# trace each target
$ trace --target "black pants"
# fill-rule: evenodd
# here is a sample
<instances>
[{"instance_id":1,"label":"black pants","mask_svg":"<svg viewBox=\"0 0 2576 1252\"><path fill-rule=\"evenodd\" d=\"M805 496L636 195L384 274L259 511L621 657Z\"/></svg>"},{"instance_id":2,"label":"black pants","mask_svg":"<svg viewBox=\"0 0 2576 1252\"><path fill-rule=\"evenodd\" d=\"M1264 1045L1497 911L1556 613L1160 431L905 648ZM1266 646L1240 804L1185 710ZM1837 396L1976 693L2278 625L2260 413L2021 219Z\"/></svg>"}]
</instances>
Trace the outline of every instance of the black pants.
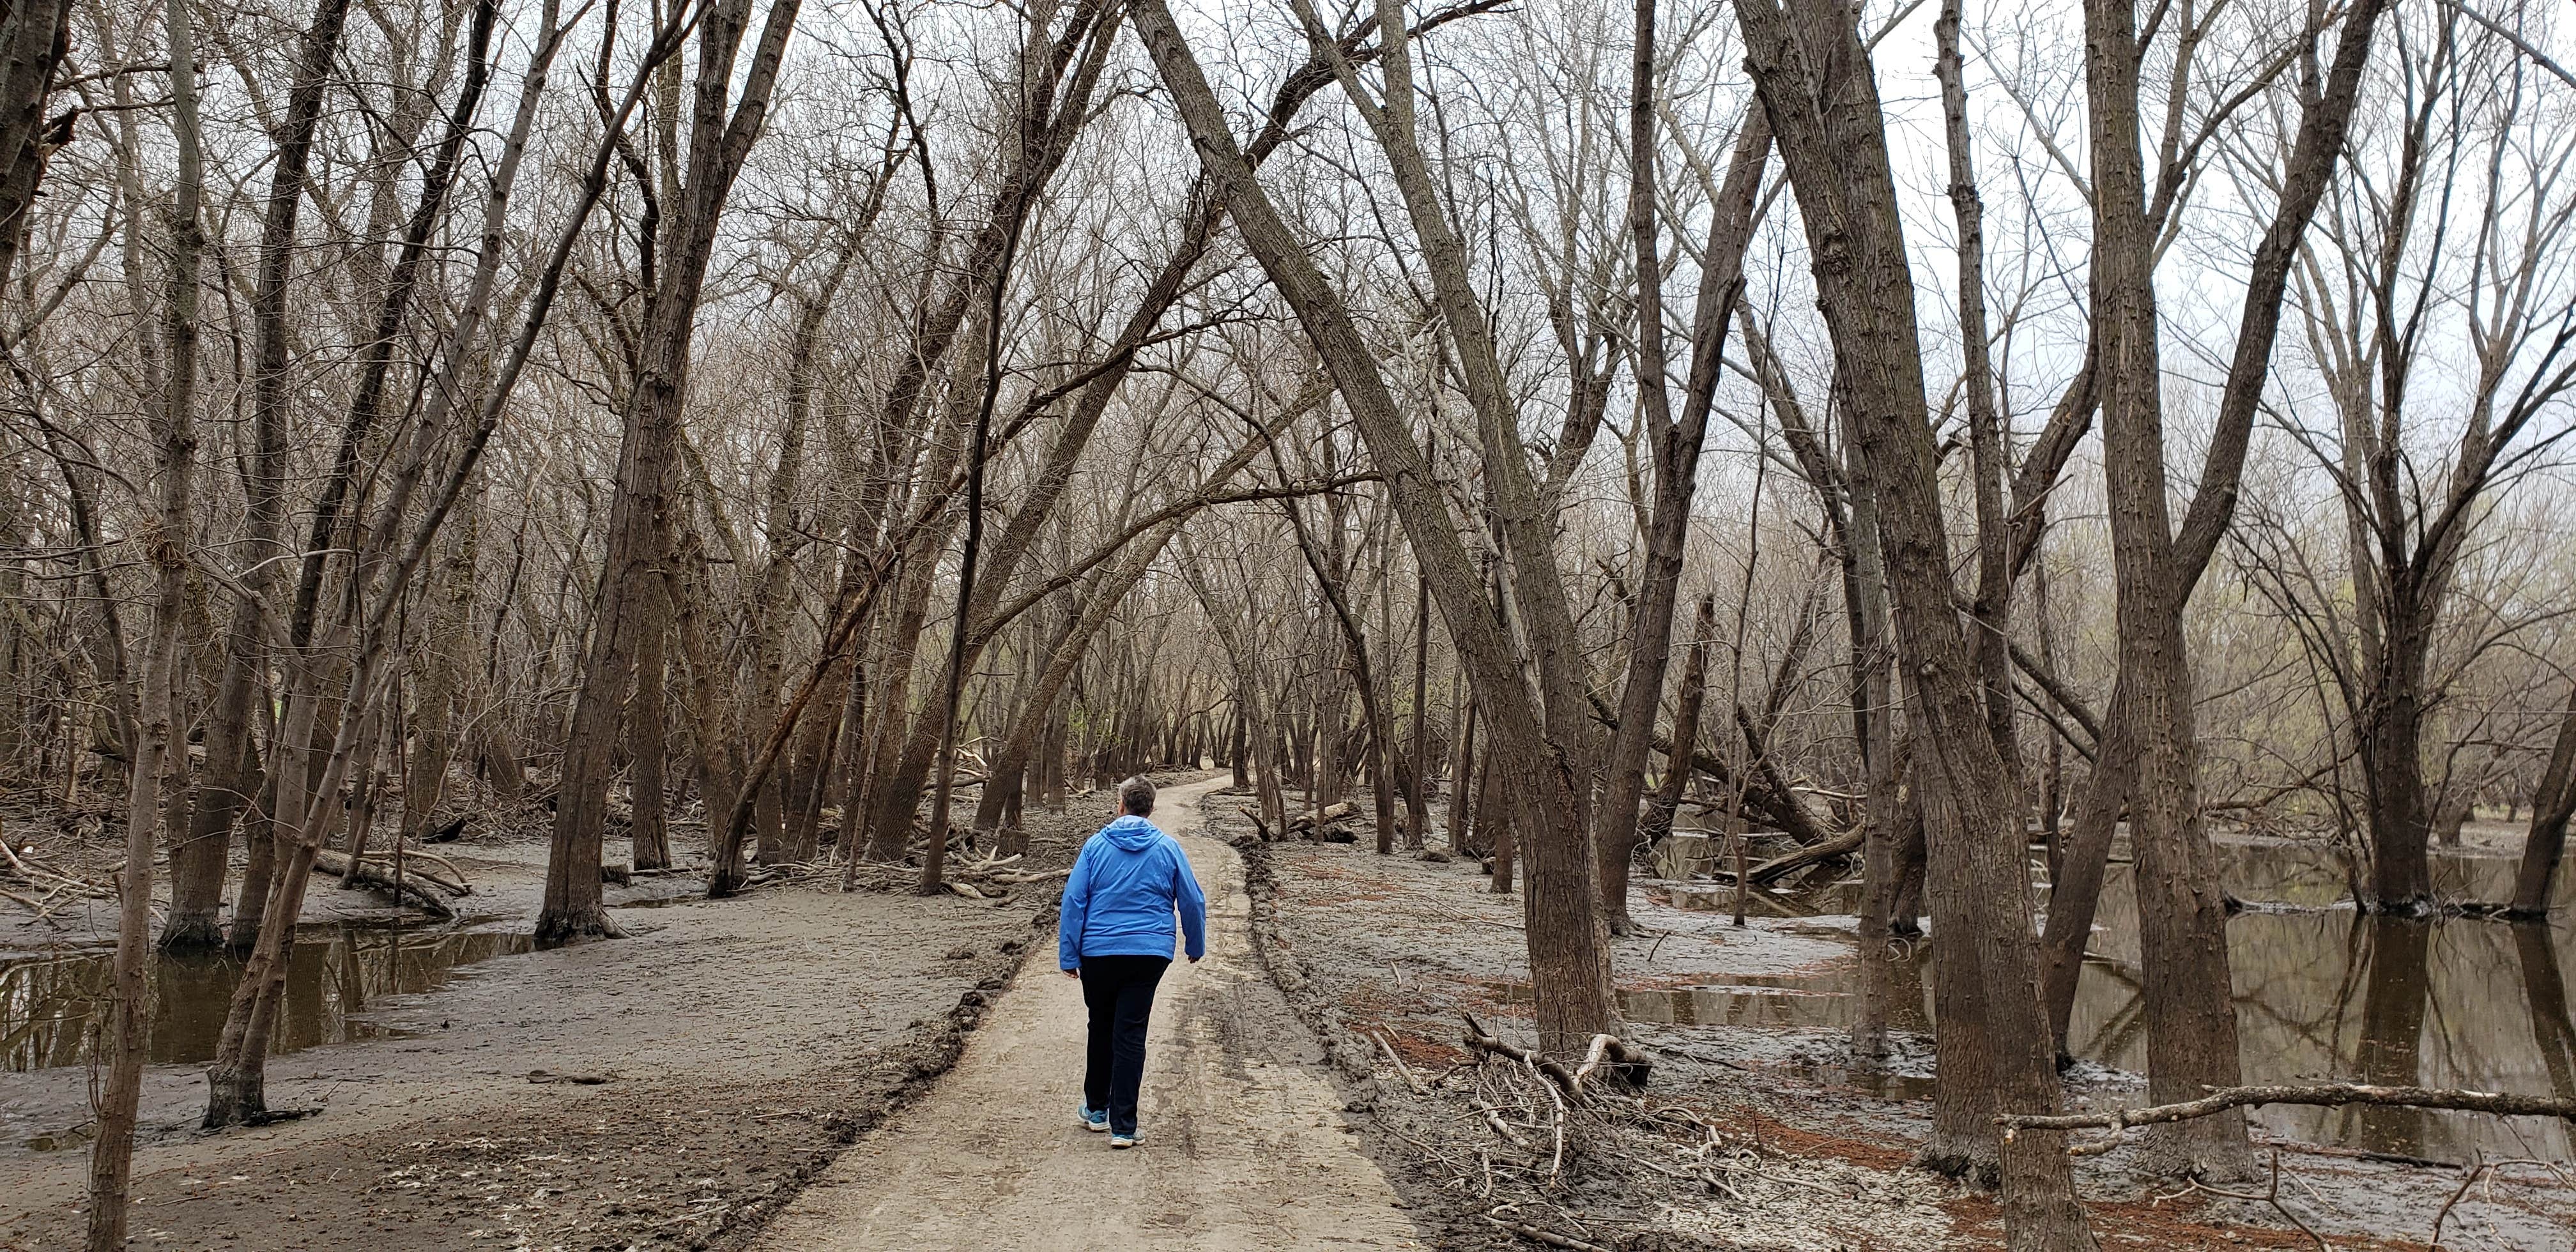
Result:
<instances>
[{"instance_id":1,"label":"black pants","mask_svg":"<svg viewBox=\"0 0 2576 1252\"><path fill-rule=\"evenodd\" d=\"M1145 1061L1147 1029L1157 984L1171 961L1168 957L1119 955L1082 957L1079 973L1089 1021L1084 1091L1087 1107L1107 1112L1112 1133L1131 1136L1136 1132L1139 1091Z\"/></svg>"}]
</instances>

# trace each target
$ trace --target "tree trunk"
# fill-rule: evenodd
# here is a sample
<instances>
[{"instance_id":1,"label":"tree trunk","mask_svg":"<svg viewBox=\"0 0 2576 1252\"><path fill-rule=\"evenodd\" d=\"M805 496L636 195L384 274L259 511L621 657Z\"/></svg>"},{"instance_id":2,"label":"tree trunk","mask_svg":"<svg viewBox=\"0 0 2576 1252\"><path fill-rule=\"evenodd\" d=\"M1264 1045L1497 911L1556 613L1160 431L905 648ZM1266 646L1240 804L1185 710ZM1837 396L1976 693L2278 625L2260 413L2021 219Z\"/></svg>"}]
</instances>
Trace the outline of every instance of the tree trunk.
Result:
<instances>
[{"instance_id":1,"label":"tree trunk","mask_svg":"<svg viewBox=\"0 0 2576 1252\"><path fill-rule=\"evenodd\" d=\"M750 24L751 0L726 0L702 18L685 192L666 211L658 251L665 268L649 301L635 382L628 397L588 664L568 732L544 897L535 933L550 940L622 934L602 908L600 867L606 793L622 707L632 686L641 634L663 627L650 598L656 560L671 549L681 402L686 392L692 334L723 206L764 120L800 0L772 0L738 98L734 100L735 61Z\"/></svg>"},{"instance_id":2,"label":"tree trunk","mask_svg":"<svg viewBox=\"0 0 2576 1252\"><path fill-rule=\"evenodd\" d=\"M1645 844L1659 843L1669 835L1693 772L1692 759L1696 751L1707 680L1707 649L1716 632L1714 595L1704 595L1699 603L1676 704L1671 742L1666 754L1665 774L1649 804L1641 831ZM1627 879L1628 866L1624 859L1615 865L1605 861L1603 868L1605 883L1614 872L1623 885Z\"/></svg>"},{"instance_id":3,"label":"tree trunk","mask_svg":"<svg viewBox=\"0 0 2576 1252\"><path fill-rule=\"evenodd\" d=\"M2161 1104L2196 1098L2209 1088L2238 1085L2241 1071L2226 938L2226 902L2199 813L2194 698L2182 622L2189 587L2175 551L2168 509L2154 269L2157 228L2147 215L2147 191L2139 141L2139 67L2134 7L2116 0L2088 0L2086 62L2094 176L2093 339L2101 351L2097 379L2114 563L2119 671L2138 759L2129 803L2138 895L2151 1098ZM2249 1177L2254 1167L2243 1112L2230 1111L2149 1129L2149 1167L2222 1180Z\"/></svg>"},{"instance_id":4,"label":"tree trunk","mask_svg":"<svg viewBox=\"0 0 2576 1252\"><path fill-rule=\"evenodd\" d=\"M2363 903L2375 911L2411 915L2427 911L2433 904L2428 852L2431 822L2422 765L2424 667L2428 633L2411 585L2383 586L2380 595L2387 604L2385 641L2378 650L2379 662L2365 680L2365 699L2359 745L2372 854L2371 899Z\"/></svg>"},{"instance_id":5,"label":"tree trunk","mask_svg":"<svg viewBox=\"0 0 2576 1252\"><path fill-rule=\"evenodd\" d=\"M0 285L15 283L15 261L29 237L32 214L50 150L67 141L73 114L64 114L49 125L42 108L56 87L56 75L69 50L69 24L74 5L68 0L22 0L0 14Z\"/></svg>"},{"instance_id":6,"label":"tree trunk","mask_svg":"<svg viewBox=\"0 0 2576 1252\"><path fill-rule=\"evenodd\" d=\"M1881 110L1852 7L1835 0L1796 0L1787 12L1772 0L1743 0L1737 6L1750 69L1797 193L1836 359L1852 398L1853 436L1862 444L1877 486L1881 540L1911 722L1924 752L1913 773L1924 804L1933 882L1951 886L1934 898L1944 966L1962 965L1979 994L1939 1002L1942 1085L1951 1082L1954 1024L1972 1021L1965 1035L1992 1041L1972 1079L1985 1112L2055 1109L2059 1086L2038 1003L2018 786L1989 733L1971 651L1957 618L1911 279ZM2001 1149L2006 1237L2014 1249L2090 1249L2095 1245L2074 1195L2062 1137L2023 1134Z\"/></svg>"},{"instance_id":7,"label":"tree trunk","mask_svg":"<svg viewBox=\"0 0 2576 1252\"><path fill-rule=\"evenodd\" d=\"M1133 9L1140 34L1185 123L1206 171L1224 190L1246 244L1298 317L1349 407L1447 622L1491 712L1499 745L1530 768L1515 777L1524 813L1545 826L1529 829L1533 882L1525 910L1541 1047L1573 1052L1617 1022L1590 842L1590 774L1596 751L1574 662L1575 637L1548 535L1549 518L1538 510L1492 340L1466 273L1464 248L1446 221L1413 133L1412 81L1400 8L1381 0L1378 19L1386 102L1364 110L1388 153L1469 377L1488 445L1484 465L1521 562L1519 584L1542 682L1538 691L1490 611L1454 518L1372 353L1336 293L1253 175L1220 105L1164 0L1143 0ZM1367 93L1345 62L1335 72L1356 105Z\"/></svg>"},{"instance_id":8,"label":"tree trunk","mask_svg":"<svg viewBox=\"0 0 2576 1252\"><path fill-rule=\"evenodd\" d=\"M1338 541L1331 555L1319 550L1297 501L1285 498L1279 503L1291 522L1300 550L1340 629L1348 672L1359 690L1370 746L1369 770L1376 830L1375 850L1378 855L1390 855L1394 847L1394 810L1389 765L1393 748L1392 720L1381 701L1363 627L1350 607L1342 582ZM1333 728L1330 743L1341 742L1339 686L1334 683L1330 724ZM1334 769L1329 793L1312 797L1317 810L1338 799L1339 769ZM1275 444L1270 446L1274 464L1279 462ZM1282 481L1288 481L1284 465L1279 465Z\"/></svg>"},{"instance_id":9,"label":"tree trunk","mask_svg":"<svg viewBox=\"0 0 2576 1252\"><path fill-rule=\"evenodd\" d=\"M1657 241L1655 0L1635 0L1629 117L1631 175L1626 217L1635 259L1637 381L1654 469L1653 499L1645 536L1643 570L1631 619L1618 729L1611 736L1605 761L1604 797L1595 836L1604 922L1613 935L1635 930L1628 914L1628 868L1636 846L1644 770L1669 667L1672 622L1679 592L1697 472L1717 379L1717 364L1741 282L1742 257L1751 237L1755 200L1771 144L1768 126L1755 106L1738 127L1738 143L1714 212L1709 246L1704 250L1692 339L1693 356L1681 419L1675 422L1668 393L1661 250Z\"/></svg>"},{"instance_id":10,"label":"tree trunk","mask_svg":"<svg viewBox=\"0 0 2576 1252\"><path fill-rule=\"evenodd\" d=\"M1907 772L1896 744L1891 667L1894 659L1877 522L1876 488L1858 443L1845 441L1845 472L1850 497L1844 567L1852 662L1855 735L1865 777L1862 893L1857 914L1862 979L1852 1036L1855 1058L1865 1065L1883 1059L1896 986L1894 941L1901 923L1910 934L1919 915L1901 896L1906 845L1921 828L1919 807L1904 808Z\"/></svg>"},{"instance_id":11,"label":"tree trunk","mask_svg":"<svg viewBox=\"0 0 2576 1252\"><path fill-rule=\"evenodd\" d=\"M673 862L667 826L667 748L666 703L668 619L666 596L658 586L642 589L650 624L639 634L632 680L634 685L625 710L630 811L630 865L635 870L668 868Z\"/></svg>"},{"instance_id":12,"label":"tree trunk","mask_svg":"<svg viewBox=\"0 0 2576 1252\"><path fill-rule=\"evenodd\" d=\"M104 1043L108 1070L98 1095L90 1163L86 1241L87 1252L120 1252L126 1244L133 1141L150 1029L149 951L154 844L165 823L177 831L187 766L180 705L183 689L182 631L187 600L195 444L193 420L198 363L203 178L191 18L186 0L173 0L166 8L176 155L171 253L164 331L170 362L156 424L160 447L155 479L158 506L142 545L154 572L155 611L134 702L136 714L128 742L130 773L123 868L119 879L118 933Z\"/></svg>"},{"instance_id":13,"label":"tree trunk","mask_svg":"<svg viewBox=\"0 0 2576 1252\"><path fill-rule=\"evenodd\" d=\"M2013 574L2009 558L2011 534L2003 503L2008 456L1995 394L1983 273L1982 201L1977 191L1960 46L1961 1L1945 0L1935 26L1937 52L1935 66L1943 98L1950 199L1957 228L1958 308L1974 482L1978 580L1969 613L1974 626L1971 642L1987 707L1988 729L2008 767L2019 773L2009 655Z\"/></svg>"},{"instance_id":14,"label":"tree trunk","mask_svg":"<svg viewBox=\"0 0 2576 1252\"><path fill-rule=\"evenodd\" d=\"M402 840L416 842L446 793L449 769L454 756L472 623L483 477L478 473L457 506L436 586L429 591L436 599L421 650L422 660L412 738L418 747L408 757L404 777Z\"/></svg>"},{"instance_id":15,"label":"tree trunk","mask_svg":"<svg viewBox=\"0 0 2576 1252\"><path fill-rule=\"evenodd\" d=\"M2571 815L2576 815L2576 697L2571 697L2569 710L2560 723L2547 768L2533 798L2533 811L2518 869L2509 914L2517 918L2534 919L2545 918L2551 906L2555 874L2561 859Z\"/></svg>"},{"instance_id":16,"label":"tree trunk","mask_svg":"<svg viewBox=\"0 0 2576 1252\"><path fill-rule=\"evenodd\" d=\"M329 66L340 45L350 0L320 0L302 44L274 157L251 303L254 363L250 400L253 449L246 474L249 567L245 587L262 595L272 595L278 580L272 551L282 532L286 457L287 285L313 141L321 113ZM229 855L229 830L244 796L259 786L249 733L258 666L262 660L260 609L253 602L237 601L226 635L225 666L207 728L207 760L217 773L199 795L186 837L171 848L173 901L163 945L176 951L209 947L219 940L216 922Z\"/></svg>"},{"instance_id":17,"label":"tree trunk","mask_svg":"<svg viewBox=\"0 0 2576 1252\"><path fill-rule=\"evenodd\" d=\"M2111 852L2135 782L2138 755L2134 747L2126 686L2116 685L2104 720L2105 734L2098 747L2096 764L2077 798L2075 823L2053 876L2048 911L2042 942L2042 996L2059 1056L2070 1056L2068 1038L2071 1014Z\"/></svg>"},{"instance_id":18,"label":"tree trunk","mask_svg":"<svg viewBox=\"0 0 2576 1252\"><path fill-rule=\"evenodd\" d=\"M1446 840L1452 856L1470 855L1470 820L1474 806L1474 768L1477 761L1475 738L1476 714L1473 700L1471 695L1461 702L1452 758L1447 780L1448 809Z\"/></svg>"},{"instance_id":19,"label":"tree trunk","mask_svg":"<svg viewBox=\"0 0 2576 1252\"><path fill-rule=\"evenodd\" d=\"M1406 807L1404 848L1419 852L1426 846L1429 817L1427 808L1428 778L1431 769L1427 678L1430 608L1427 582L1417 579L1417 596L1413 654L1414 668L1411 703L1410 740L1399 774L1404 790Z\"/></svg>"}]
</instances>

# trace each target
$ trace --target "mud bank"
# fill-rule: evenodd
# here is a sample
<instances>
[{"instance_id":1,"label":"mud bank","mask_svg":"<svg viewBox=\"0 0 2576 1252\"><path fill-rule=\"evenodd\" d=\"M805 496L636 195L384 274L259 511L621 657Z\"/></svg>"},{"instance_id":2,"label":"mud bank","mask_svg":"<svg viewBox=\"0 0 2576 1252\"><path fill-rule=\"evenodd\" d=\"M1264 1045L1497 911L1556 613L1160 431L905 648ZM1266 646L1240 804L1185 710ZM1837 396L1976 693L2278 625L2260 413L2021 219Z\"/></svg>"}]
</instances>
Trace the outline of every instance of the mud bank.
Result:
<instances>
[{"instance_id":1,"label":"mud bank","mask_svg":"<svg viewBox=\"0 0 2576 1252\"><path fill-rule=\"evenodd\" d=\"M1644 1096L1652 1115L1606 1131L1552 1163L1546 1110L1515 1114L1492 1082L1463 1069L1462 1013L1472 1012L1509 1040L1531 1042L1521 895L1495 896L1475 864L1373 856L1366 836L1356 845L1247 845L1261 952L1300 1013L1327 1040L1372 1124L1372 1154L1449 1247L1538 1247L1515 1224L1607 1248L1902 1249L2001 1247L2000 1216L1990 1198L1907 1164L1929 1129L1930 1039L1911 1032L1892 1075L1848 1075L1840 1030L1765 1023L1815 1021L1814 1011L1776 1012L1779 997L1804 995L1852 954L1848 927L1827 919L1761 918L1738 930L1722 915L1668 907L1642 890L1631 906L1645 933L1615 941L1614 964L1632 1040L1649 1048L1657 1068ZM2462 1170L2374 1161L2345 1150L2280 1141L2280 1203L2340 1250L2422 1248L2442 1220L2442 1246L2559 1252L2576 1223L2576 1196L2563 1161L2489 1165L2470 1186ZM2079 1187L2105 1246L2315 1248L2272 1204L2225 1199L2186 1184L2136 1176L2126 1149L2079 1165ZM2094 1065L2069 1076L2071 1101L2130 1102L2138 1077ZM1530 1146L1507 1143L1479 1108L1498 1107ZM1249 823L1220 820L1218 833L1247 836ZM1232 811L1212 795L1211 814Z\"/></svg>"},{"instance_id":2,"label":"mud bank","mask_svg":"<svg viewBox=\"0 0 2576 1252\"><path fill-rule=\"evenodd\" d=\"M544 951L520 943L454 968L436 989L374 1000L355 1014L361 1036L271 1058L269 1105L316 1115L259 1129L198 1133L204 1078L198 1064L155 1064L146 1073L132 1228L145 1246L413 1249L726 1247L743 1238L856 1137L942 1074L1052 918L1052 883L998 901L835 890L828 877L715 902L675 897L690 884L610 890L615 916L631 937ZM12 1130L0 1153L0 1248L29 1250L78 1244L88 1155L77 1147L87 1116L89 1068L71 1065L0 1075L0 1117ZM1074 819L1033 819L1033 859L1069 859ZM489 900L507 911L476 929L525 932L527 915L496 870ZM472 849L485 867L542 861L541 846Z\"/></svg>"}]
</instances>

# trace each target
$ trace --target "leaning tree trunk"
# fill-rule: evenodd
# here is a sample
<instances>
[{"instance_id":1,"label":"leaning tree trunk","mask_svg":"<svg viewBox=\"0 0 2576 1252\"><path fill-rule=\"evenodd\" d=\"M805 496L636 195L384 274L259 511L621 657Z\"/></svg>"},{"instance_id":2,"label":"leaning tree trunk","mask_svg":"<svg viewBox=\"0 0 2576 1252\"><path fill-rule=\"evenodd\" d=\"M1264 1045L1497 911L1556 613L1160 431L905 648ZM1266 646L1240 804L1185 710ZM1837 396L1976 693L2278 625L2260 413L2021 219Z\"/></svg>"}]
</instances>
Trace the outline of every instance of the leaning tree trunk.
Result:
<instances>
[{"instance_id":1,"label":"leaning tree trunk","mask_svg":"<svg viewBox=\"0 0 2576 1252\"><path fill-rule=\"evenodd\" d=\"M1716 632L1714 595L1703 595L1695 615L1692 640L1687 653L1675 710L1671 742L1667 751L1665 773L1649 803L1641 829L1642 841L1653 845L1669 836L1692 775L1707 681L1707 649Z\"/></svg>"},{"instance_id":2,"label":"leaning tree trunk","mask_svg":"<svg viewBox=\"0 0 2576 1252\"><path fill-rule=\"evenodd\" d=\"M649 593L655 560L668 549L681 403L686 391L692 333L725 202L765 119L800 0L772 0L738 96L734 100L735 60L750 25L751 0L726 0L700 18L698 67L684 191L662 224L662 275L650 301L635 384L628 394L606 551L585 677L567 739L538 937L552 939L621 934L602 906L600 872L606 794L620 713L631 685L642 633L663 627Z\"/></svg>"},{"instance_id":3,"label":"leaning tree trunk","mask_svg":"<svg viewBox=\"0 0 2576 1252\"><path fill-rule=\"evenodd\" d=\"M119 1252L126 1245L133 1139L150 1031L150 997L147 974L154 842L185 783L186 748L174 742L181 732L182 630L186 619L195 441L193 418L198 362L203 177L191 19L187 0L172 0L166 11L177 157L165 333L170 362L158 417L157 509L142 546L155 575L155 608L134 702L136 714L127 743L131 767L118 915L118 935L106 1022L107 1077L99 1093L91 1153L86 1246L89 1252Z\"/></svg>"},{"instance_id":4,"label":"leaning tree trunk","mask_svg":"<svg viewBox=\"0 0 2576 1252\"><path fill-rule=\"evenodd\" d=\"M1625 683L1605 763L1604 797L1595 835L1603 917L1612 934L1633 932L1627 904L1629 866L1636 845L1643 776L1669 666L1672 622L1679 592L1697 475L1727 328L1741 288L1742 260L1752 234L1756 196L1770 151L1770 133L1757 105L1747 113L1716 207L1702 266L1691 340L1692 359L1681 418L1674 420L1668 389L1655 172L1655 0L1636 0L1632 41L1628 225L1636 263L1636 372L1655 476L1639 589L1630 625Z\"/></svg>"},{"instance_id":5,"label":"leaning tree trunk","mask_svg":"<svg viewBox=\"0 0 2576 1252\"><path fill-rule=\"evenodd\" d=\"M287 288L310 157L332 61L339 49L350 0L320 0L302 45L275 151L250 304L254 338L250 404L252 450L246 475L248 568L244 587L260 595L273 595L278 580L275 548L282 532L284 476L288 473L286 428L288 332ZM217 922L229 856L229 831L246 797L260 787L258 759L251 745L252 713L262 655L262 606L246 598L236 603L225 637L225 664L206 729L207 760L215 773L198 795L185 837L172 847L172 905L162 944L174 950L209 948L223 940Z\"/></svg>"},{"instance_id":6,"label":"leaning tree trunk","mask_svg":"<svg viewBox=\"0 0 2576 1252\"><path fill-rule=\"evenodd\" d=\"M2561 722L2544 776L2533 796L2533 812L2517 873L2508 915L2522 919L2544 919L2551 906L2554 877L2561 860L2568 825L2576 810L2576 697L2571 697L2568 712Z\"/></svg>"},{"instance_id":7,"label":"leaning tree trunk","mask_svg":"<svg viewBox=\"0 0 2576 1252\"><path fill-rule=\"evenodd\" d=\"M1134 20L1209 175L1224 189L1245 243L1300 321L1351 411L1482 699L1487 701L1499 750L1528 766L1515 773L1532 877L1525 913L1541 1047L1578 1052L1592 1035L1616 1028L1607 934L1601 921L1590 836L1590 775L1598 754L1576 665L1572 619L1554 563L1551 517L1540 508L1487 322L1467 274L1464 246L1447 220L1414 132L1412 80L1400 7L1387 0L1377 6L1385 102L1367 106L1367 89L1344 62L1334 72L1375 131L1392 165L1467 374L1487 446L1483 466L1520 566L1516 589L1530 627L1540 688L1489 611L1475 563L1460 540L1458 526L1404 415L1348 309L1255 177L1199 64L1163 0L1140 0Z\"/></svg>"},{"instance_id":8,"label":"leaning tree trunk","mask_svg":"<svg viewBox=\"0 0 2576 1252\"><path fill-rule=\"evenodd\" d=\"M0 15L0 286L14 281L14 262L28 237L48 149L66 141L72 114L57 119L67 133L54 134L42 111L55 86L56 75L69 49L69 23L74 6L71 0L19 0Z\"/></svg>"},{"instance_id":9,"label":"leaning tree trunk","mask_svg":"<svg viewBox=\"0 0 2576 1252\"><path fill-rule=\"evenodd\" d=\"M2019 786L1990 737L1971 652L1958 620L1908 260L1881 110L1852 6L1834 0L1740 0L1737 11L1756 88L1773 126L1799 202L1837 363L1853 400L1852 425L1876 480L1881 542L1911 724L1924 750L1913 771L1924 809L1935 878L1957 886L1941 894L1956 910L1936 918L1946 963L1965 963L1976 972L1978 996L1940 1002L1943 1083L1953 1064L1952 1025L1973 1014L1992 1046L1975 1076L1988 1112L2055 1109L2060 1090L2036 995L2035 947L2029 925ZM2073 1193L2063 1135L2033 1137L2025 1133L2001 1148L2006 1238L2015 1249L2089 1249L2095 1245Z\"/></svg>"}]
</instances>

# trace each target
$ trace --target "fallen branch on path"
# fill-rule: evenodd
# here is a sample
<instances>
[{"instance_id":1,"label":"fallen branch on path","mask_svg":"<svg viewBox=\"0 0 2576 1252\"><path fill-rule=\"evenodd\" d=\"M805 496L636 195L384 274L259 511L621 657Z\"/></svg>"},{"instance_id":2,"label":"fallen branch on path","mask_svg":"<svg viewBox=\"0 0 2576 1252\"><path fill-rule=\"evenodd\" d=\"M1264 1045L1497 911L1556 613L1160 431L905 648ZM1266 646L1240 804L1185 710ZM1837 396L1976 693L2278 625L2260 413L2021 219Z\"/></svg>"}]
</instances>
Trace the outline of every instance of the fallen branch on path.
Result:
<instances>
[{"instance_id":1,"label":"fallen branch on path","mask_svg":"<svg viewBox=\"0 0 2576 1252\"><path fill-rule=\"evenodd\" d=\"M559 1073L538 1069L529 1072L526 1076L528 1083L543 1085L561 1084L589 1086L604 1085L615 1081L617 1076L613 1074L571 1073Z\"/></svg>"}]
</instances>

